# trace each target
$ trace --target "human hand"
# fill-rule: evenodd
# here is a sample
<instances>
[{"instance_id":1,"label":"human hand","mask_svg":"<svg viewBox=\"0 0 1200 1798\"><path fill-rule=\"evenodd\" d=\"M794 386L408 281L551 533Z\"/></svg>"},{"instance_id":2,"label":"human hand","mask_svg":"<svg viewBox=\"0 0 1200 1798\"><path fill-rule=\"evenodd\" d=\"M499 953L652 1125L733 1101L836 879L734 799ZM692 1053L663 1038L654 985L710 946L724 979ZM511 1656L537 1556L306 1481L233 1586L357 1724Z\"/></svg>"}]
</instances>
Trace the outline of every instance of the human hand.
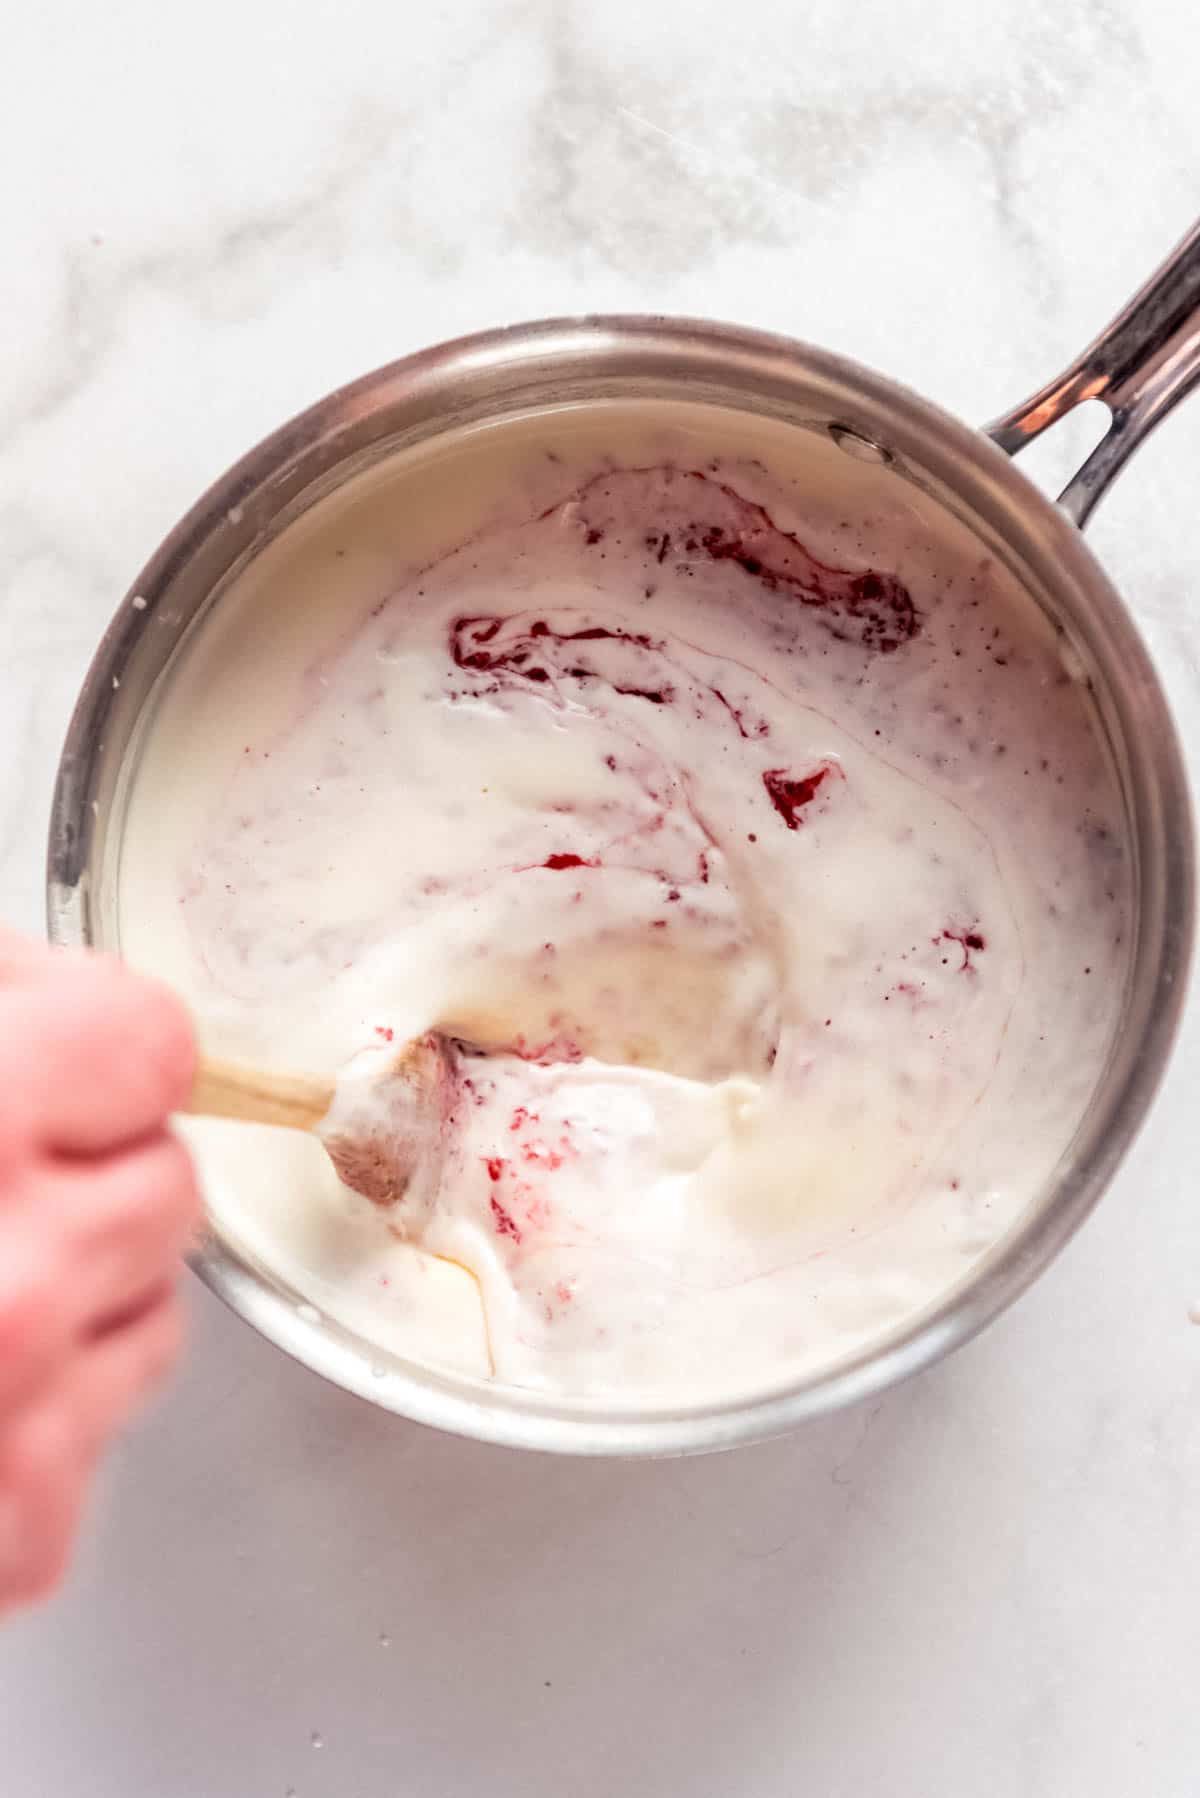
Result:
<instances>
[{"instance_id":1,"label":"human hand","mask_svg":"<svg viewBox=\"0 0 1200 1798\"><path fill-rule=\"evenodd\" d=\"M0 931L0 1609L48 1594L62 1576L92 1470L105 1443L175 1358L182 1321L174 1286L180 1257L200 1210L189 1155L167 1128L169 1113L187 1099L194 1059L191 1025L184 1009L170 993L110 960L83 952L61 951Z\"/></svg>"}]
</instances>

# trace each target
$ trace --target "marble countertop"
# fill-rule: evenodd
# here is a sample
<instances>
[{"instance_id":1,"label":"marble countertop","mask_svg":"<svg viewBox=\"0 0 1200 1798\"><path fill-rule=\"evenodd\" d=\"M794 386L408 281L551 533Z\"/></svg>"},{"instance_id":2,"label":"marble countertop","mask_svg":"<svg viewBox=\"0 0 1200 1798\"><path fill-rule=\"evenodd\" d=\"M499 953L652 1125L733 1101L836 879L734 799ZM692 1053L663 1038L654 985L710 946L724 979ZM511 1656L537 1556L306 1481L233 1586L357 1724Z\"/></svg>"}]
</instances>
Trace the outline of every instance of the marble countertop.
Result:
<instances>
[{"instance_id":1,"label":"marble countertop","mask_svg":"<svg viewBox=\"0 0 1200 1798\"><path fill-rule=\"evenodd\" d=\"M0 1636L4 1794L18 1798L446 1798L450 1795L901 1798L1195 1798L1200 1646L1200 1328L1200 1237L1195 1222L1200 1036L1194 1006L1159 1105L1110 1195L1049 1275L977 1343L873 1406L722 1458L638 1465L563 1462L486 1449L401 1424L325 1388L194 1289L192 1354L174 1390L117 1454L66 1596ZM101 629L138 566L204 485L257 437L333 385L410 349L477 326L553 312L638 308L728 317L813 339L891 371L972 421L997 413L1068 359L1187 227L1200 199L1199 15L1166 0L963 0L957 7L707 0L482 0L439 7L215 0L187 9L126 0L100 9L47 0L6 22L11 91L0 116L6 326L0 346L0 916L39 928L43 832L55 759L75 691ZM1200 764L1200 400L1192 400L1141 454L1098 515L1090 534L1158 656L1195 766ZM1063 474L1077 448L1059 442L1042 459L1046 479Z\"/></svg>"}]
</instances>

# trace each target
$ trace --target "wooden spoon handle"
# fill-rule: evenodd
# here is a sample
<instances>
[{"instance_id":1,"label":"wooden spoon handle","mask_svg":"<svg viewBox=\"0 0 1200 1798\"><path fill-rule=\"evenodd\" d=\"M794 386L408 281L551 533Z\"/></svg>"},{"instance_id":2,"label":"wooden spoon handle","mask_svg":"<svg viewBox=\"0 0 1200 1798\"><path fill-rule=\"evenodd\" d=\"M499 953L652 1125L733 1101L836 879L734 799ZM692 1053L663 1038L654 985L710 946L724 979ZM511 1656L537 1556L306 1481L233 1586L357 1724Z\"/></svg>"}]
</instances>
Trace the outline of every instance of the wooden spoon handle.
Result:
<instances>
[{"instance_id":1,"label":"wooden spoon handle","mask_svg":"<svg viewBox=\"0 0 1200 1798\"><path fill-rule=\"evenodd\" d=\"M324 1119L334 1099L335 1082L319 1077L273 1073L253 1067L200 1056L187 1108L193 1114L245 1120L311 1131Z\"/></svg>"}]
</instances>

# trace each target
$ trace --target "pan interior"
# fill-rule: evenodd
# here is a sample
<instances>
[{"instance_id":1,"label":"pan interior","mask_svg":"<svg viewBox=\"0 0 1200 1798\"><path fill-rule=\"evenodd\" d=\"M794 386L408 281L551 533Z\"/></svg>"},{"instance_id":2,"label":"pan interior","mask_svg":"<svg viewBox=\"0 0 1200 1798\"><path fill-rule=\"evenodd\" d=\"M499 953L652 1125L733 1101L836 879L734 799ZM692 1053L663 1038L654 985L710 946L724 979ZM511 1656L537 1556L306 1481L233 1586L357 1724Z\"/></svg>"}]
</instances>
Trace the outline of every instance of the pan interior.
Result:
<instances>
[{"instance_id":1,"label":"pan interior","mask_svg":"<svg viewBox=\"0 0 1200 1798\"><path fill-rule=\"evenodd\" d=\"M960 813L984 805L1012 906L1008 925L966 915L931 918L922 952L971 976L986 957L955 938L1009 933L1014 985L994 1015L994 1066L982 1093L949 1132L917 1200L900 1190L886 1204L864 1203L859 1244L828 1281L816 1273L840 1227L826 1215L803 1233L802 1276L774 1298L755 1264L772 1351L745 1358L729 1351L686 1378L596 1379L587 1389L495 1377L476 1286L443 1259L409 1280L393 1263L414 1251L394 1245L380 1286L379 1219L329 1189L316 1145L213 1124L189 1123L208 1191L217 1257L268 1298L276 1328L305 1359L305 1333L330 1332L371 1396L421 1415L415 1389L462 1406L580 1418L688 1418L758 1404L856 1365L914 1329L1011 1246L1093 1159L1139 946L1139 840L1130 823L1140 792L1123 700L1107 677L1122 623L1088 610L1083 566L1073 587L1039 536L1039 503L1024 513L1017 498L989 494L986 456L978 506L959 491L952 457L923 456L919 432L884 428L872 409L823 411L762 393L753 404L688 386L649 400L614 380L598 395L518 396L491 416L397 431L298 491L186 608L168 591L151 599L172 638L126 726L124 752L104 763L103 845L90 898L93 936L182 987L216 1050L268 1059L317 1052L305 1021L327 1003L323 965L307 953L326 930L315 871L312 926L284 917L296 954L267 981L239 985L236 904L203 917L202 890L217 878L211 845L240 815L231 793L272 744L281 744L379 615L420 619L426 577L447 555L550 513L565 518L589 480L656 468L697 484L699 526L726 489L826 567L901 581L920 623L908 639L870 644L795 595L757 552L723 559L731 630L716 633L725 667L743 615L748 633L778 627L779 655L764 675L806 702L846 702L864 754L895 753L918 781L913 755L945 759L928 772ZM314 796L293 794L295 845L311 837L315 866L322 814ZM855 901L868 920L896 902L865 864ZM827 877L815 861L793 891L796 913L815 908ZM394 780L425 748L397 717ZM646 635L655 634L654 594L638 592ZM1047 855L1053 841L1071 844L1068 873ZM358 1045L348 1024L331 1046L346 1053ZM1080 962L1067 981L1054 972L1069 955ZM698 639L714 627L697 600ZM953 1089L953 1040L942 1073ZM725 748L745 744L739 722Z\"/></svg>"}]
</instances>

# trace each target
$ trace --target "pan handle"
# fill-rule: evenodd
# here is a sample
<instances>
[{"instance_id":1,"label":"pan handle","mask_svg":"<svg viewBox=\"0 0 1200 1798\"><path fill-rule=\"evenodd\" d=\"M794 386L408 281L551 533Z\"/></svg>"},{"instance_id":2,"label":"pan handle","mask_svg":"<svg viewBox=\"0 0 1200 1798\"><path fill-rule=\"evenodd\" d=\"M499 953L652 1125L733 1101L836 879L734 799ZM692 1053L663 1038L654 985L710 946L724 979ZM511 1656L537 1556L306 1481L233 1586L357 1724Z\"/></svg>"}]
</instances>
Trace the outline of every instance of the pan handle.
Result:
<instances>
[{"instance_id":1,"label":"pan handle","mask_svg":"<svg viewBox=\"0 0 1200 1798\"><path fill-rule=\"evenodd\" d=\"M1199 222L1110 324L1066 370L1017 407L987 427L987 433L1003 451L1013 455L1082 401L1098 398L1108 406L1112 420L1105 435L1059 495L1058 502L1081 529L1123 464L1161 419L1200 381L1200 226Z\"/></svg>"}]
</instances>

